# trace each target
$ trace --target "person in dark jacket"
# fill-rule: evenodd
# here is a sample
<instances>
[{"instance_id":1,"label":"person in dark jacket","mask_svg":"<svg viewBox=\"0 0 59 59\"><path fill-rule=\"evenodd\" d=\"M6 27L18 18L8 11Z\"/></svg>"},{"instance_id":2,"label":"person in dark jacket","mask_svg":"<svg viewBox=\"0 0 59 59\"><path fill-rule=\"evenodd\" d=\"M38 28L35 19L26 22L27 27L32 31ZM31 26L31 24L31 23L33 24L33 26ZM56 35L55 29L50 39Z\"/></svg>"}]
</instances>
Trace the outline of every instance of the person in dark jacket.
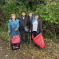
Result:
<instances>
[{"instance_id":1,"label":"person in dark jacket","mask_svg":"<svg viewBox=\"0 0 59 59\"><path fill-rule=\"evenodd\" d=\"M29 24L29 31L31 35L31 40L33 40L32 37L32 31L30 29L31 29L32 21L34 17L31 11L29 11L28 20Z\"/></svg>"},{"instance_id":2,"label":"person in dark jacket","mask_svg":"<svg viewBox=\"0 0 59 59\"><path fill-rule=\"evenodd\" d=\"M32 33L34 36L35 38L38 34L42 33L42 22L39 18L38 20L38 14L35 14L35 17L32 21L31 29L29 29L33 32Z\"/></svg>"},{"instance_id":3,"label":"person in dark jacket","mask_svg":"<svg viewBox=\"0 0 59 59\"><path fill-rule=\"evenodd\" d=\"M20 20L20 25L19 30L21 34L21 38L22 40L21 44L23 44L24 43L23 32L25 33L26 44L28 44L28 33L27 35L28 29L28 19L26 15L25 16L25 11L22 11L22 15L17 18Z\"/></svg>"}]
</instances>

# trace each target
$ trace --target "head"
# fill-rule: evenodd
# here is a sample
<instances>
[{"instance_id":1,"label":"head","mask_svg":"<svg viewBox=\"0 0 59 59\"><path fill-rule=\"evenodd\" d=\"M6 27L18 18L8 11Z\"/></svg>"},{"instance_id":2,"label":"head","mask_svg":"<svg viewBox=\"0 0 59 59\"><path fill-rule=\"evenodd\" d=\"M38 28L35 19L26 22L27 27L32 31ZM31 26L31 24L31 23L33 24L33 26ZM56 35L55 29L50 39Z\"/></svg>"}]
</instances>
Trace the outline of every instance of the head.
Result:
<instances>
[{"instance_id":1,"label":"head","mask_svg":"<svg viewBox=\"0 0 59 59\"><path fill-rule=\"evenodd\" d=\"M22 11L22 16L24 17L26 15L25 11Z\"/></svg>"},{"instance_id":2,"label":"head","mask_svg":"<svg viewBox=\"0 0 59 59\"><path fill-rule=\"evenodd\" d=\"M29 15L31 18L32 16L32 12L30 10Z\"/></svg>"},{"instance_id":3,"label":"head","mask_svg":"<svg viewBox=\"0 0 59 59\"><path fill-rule=\"evenodd\" d=\"M11 14L13 20L16 18L16 14Z\"/></svg>"},{"instance_id":4,"label":"head","mask_svg":"<svg viewBox=\"0 0 59 59\"><path fill-rule=\"evenodd\" d=\"M38 14L35 14L35 19L38 20Z\"/></svg>"}]
</instances>

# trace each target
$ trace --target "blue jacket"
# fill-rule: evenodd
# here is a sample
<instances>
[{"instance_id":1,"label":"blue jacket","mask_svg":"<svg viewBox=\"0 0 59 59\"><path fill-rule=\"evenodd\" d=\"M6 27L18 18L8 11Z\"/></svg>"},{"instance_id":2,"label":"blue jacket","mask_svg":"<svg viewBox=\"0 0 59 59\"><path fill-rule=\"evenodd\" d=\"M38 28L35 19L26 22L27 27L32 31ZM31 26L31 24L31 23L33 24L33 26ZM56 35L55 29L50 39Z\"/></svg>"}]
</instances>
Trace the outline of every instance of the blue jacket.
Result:
<instances>
[{"instance_id":1,"label":"blue jacket","mask_svg":"<svg viewBox=\"0 0 59 59\"><path fill-rule=\"evenodd\" d=\"M12 19L10 19L8 25L8 30L11 30L10 35L12 38L14 35L18 35L19 33L19 20L17 19L16 18L14 22ZM16 32L15 29L18 28L18 30Z\"/></svg>"}]
</instances>

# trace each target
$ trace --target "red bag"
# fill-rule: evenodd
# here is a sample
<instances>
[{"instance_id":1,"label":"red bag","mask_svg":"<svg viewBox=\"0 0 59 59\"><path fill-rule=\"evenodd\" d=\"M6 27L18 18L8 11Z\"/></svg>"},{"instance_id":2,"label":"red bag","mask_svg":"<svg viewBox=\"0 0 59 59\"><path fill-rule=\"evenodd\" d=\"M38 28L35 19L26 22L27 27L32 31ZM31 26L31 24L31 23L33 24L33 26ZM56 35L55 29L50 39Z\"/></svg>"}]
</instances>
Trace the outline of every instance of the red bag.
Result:
<instances>
[{"instance_id":1,"label":"red bag","mask_svg":"<svg viewBox=\"0 0 59 59\"><path fill-rule=\"evenodd\" d=\"M32 39L34 39L34 35L32 33Z\"/></svg>"},{"instance_id":2,"label":"red bag","mask_svg":"<svg viewBox=\"0 0 59 59\"><path fill-rule=\"evenodd\" d=\"M11 41L11 43L20 43L20 36L19 35L15 35L15 37L14 35Z\"/></svg>"},{"instance_id":3,"label":"red bag","mask_svg":"<svg viewBox=\"0 0 59 59\"><path fill-rule=\"evenodd\" d=\"M44 39L42 35L41 34L41 33L33 39L34 43L41 47L42 48L46 47L45 46Z\"/></svg>"}]
</instances>

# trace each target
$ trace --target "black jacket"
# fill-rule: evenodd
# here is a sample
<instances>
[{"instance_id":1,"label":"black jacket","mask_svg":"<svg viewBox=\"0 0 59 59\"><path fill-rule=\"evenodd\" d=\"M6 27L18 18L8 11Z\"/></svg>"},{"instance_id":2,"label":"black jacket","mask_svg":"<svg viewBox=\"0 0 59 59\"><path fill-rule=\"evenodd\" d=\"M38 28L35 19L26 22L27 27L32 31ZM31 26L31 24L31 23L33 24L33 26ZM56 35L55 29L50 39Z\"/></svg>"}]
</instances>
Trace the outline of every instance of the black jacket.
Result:
<instances>
[{"instance_id":1,"label":"black jacket","mask_svg":"<svg viewBox=\"0 0 59 59\"><path fill-rule=\"evenodd\" d=\"M25 29L24 28L25 26L29 27L29 24L27 16L26 15L24 20L23 21L22 15L18 17L19 21L20 19L19 24L20 25L19 30Z\"/></svg>"},{"instance_id":2,"label":"black jacket","mask_svg":"<svg viewBox=\"0 0 59 59\"><path fill-rule=\"evenodd\" d=\"M37 21L38 21L38 26L37 31L38 35L40 33L42 33L42 22L39 18ZM32 32L33 27L32 23L31 25L30 23L31 27L30 29Z\"/></svg>"},{"instance_id":3,"label":"black jacket","mask_svg":"<svg viewBox=\"0 0 59 59\"><path fill-rule=\"evenodd\" d=\"M29 16L28 14L28 19L29 29L31 29L32 21L34 17L33 14L31 19L31 21Z\"/></svg>"}]
</instances>

